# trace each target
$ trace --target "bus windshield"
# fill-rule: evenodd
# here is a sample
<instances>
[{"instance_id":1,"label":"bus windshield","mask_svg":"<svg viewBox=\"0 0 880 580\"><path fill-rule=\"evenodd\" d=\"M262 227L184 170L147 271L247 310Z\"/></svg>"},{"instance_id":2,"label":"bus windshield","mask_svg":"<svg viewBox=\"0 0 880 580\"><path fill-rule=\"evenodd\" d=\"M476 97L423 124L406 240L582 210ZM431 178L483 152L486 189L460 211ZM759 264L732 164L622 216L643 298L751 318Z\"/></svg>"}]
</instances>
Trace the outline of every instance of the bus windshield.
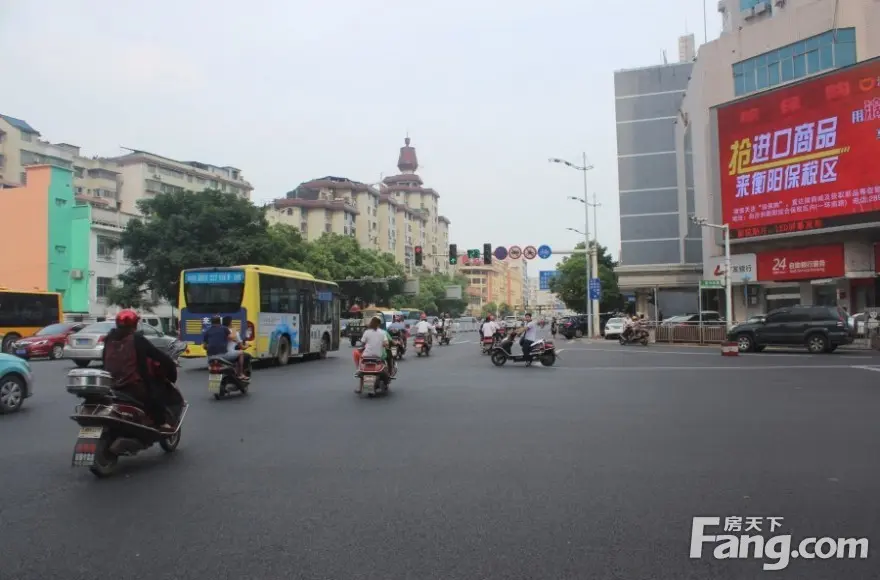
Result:
<instances>
[{"instance_id":1,"label":"bus windshield","mask_svg":"<svg viewBox=\"0 0 880 580\"><path fill-rule=\"evenodd\" d=\"M240 270L230 270L226 271L213 271L209 272L197 271L185 272L183 292L187 308L191 313L206 314L234 311L238 310L241 306L244 290L244 272Z\"/></svg>"}]
</instances>

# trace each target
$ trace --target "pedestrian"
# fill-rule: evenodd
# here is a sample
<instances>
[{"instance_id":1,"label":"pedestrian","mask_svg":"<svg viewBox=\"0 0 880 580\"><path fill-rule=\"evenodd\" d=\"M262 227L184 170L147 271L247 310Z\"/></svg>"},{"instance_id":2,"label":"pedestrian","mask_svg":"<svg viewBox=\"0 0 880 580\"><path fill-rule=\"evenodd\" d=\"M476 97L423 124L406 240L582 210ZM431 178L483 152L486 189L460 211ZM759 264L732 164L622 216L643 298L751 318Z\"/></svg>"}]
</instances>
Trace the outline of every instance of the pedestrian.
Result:
<instances>
[{"instance_id":1,"label":"pedestrian","mask_svg":"<svg viewBox=\"0 0 880 580\"><path fill-rule=\"evenodd\" d=\"M553 338L555 340L558 328L557 321L557 320L554 316L551 322L550 331Z\"/></svg>"}]
</instances>

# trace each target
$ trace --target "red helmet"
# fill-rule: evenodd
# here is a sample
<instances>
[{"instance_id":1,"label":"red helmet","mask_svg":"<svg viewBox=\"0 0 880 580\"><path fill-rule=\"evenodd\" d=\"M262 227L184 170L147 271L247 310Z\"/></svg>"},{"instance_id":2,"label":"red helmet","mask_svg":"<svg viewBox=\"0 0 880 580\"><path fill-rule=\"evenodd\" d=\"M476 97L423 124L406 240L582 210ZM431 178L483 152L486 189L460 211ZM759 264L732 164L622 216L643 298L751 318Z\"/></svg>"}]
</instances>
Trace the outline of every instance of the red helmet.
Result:
<instances>
[{"instance_id":1,"label":"red helmet","mask_svg":"<svg viewBox=\"0 0 880 580\"><path fill-rule=\"evenodd\" d=\"M137 327L139 320L139 316L134 310L128 309L124 309L117 314L115 320L117 328L132 327L132 328Z\"/></svg>"}]
</instances>

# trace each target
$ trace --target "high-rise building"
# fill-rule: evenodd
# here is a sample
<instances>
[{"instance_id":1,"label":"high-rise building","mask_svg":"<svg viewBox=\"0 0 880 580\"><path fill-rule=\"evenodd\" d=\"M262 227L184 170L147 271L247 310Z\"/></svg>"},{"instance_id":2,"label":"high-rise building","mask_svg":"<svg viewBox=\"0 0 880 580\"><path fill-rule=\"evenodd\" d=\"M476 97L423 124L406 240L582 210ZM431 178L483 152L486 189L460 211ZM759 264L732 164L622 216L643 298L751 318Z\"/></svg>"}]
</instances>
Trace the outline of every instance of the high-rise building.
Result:
<instances>
[{"instance_id":1,"label":"high-rise building","mask_svg":"<svg viewBox=\"0 0 880 580\"><path fill-rule=\"evenodd\" d=\"M431 272L446 273L449 267L446 251L449 241L449 219L439 214L439 195L434 189L423 187L422 179L414 172L419 168L415 149L406 137L405 145L401 147L398 162L399 174L386 178L379 184L371 185L346 178L329 176L302 183L283 198L277 199L269 205L267 216L270 222L288 224L298 228L308 240L315 240L325 233L334 233L355 237L362 247L390 253L411 272L414 268L414 247L423 247L423 268Z\"/></svg>"},{"instance_id":2,"label":"high-rise building","mask_svg":"<svg viewBox=\"0 0 880 580\"><path fill-rule=\"evenodd\" d=\"M475 316L479 316L482 311L483 306L493 303L497 306L504 304L521 313L525 308L528 292L527 278L522 277L525 270L524 260L493 260L490 265L484 264L481 259L468 259L465 255L459 256L456 273L463 275L467 278L468 282L465 292L469 312Z\"/></svg>"},{"instance_id":3,"label":"high-rise building","mask_svg":"<svg viewBox=\"0 0 880 580\"><path fill-rule=\"evenodd\" d=\"M620 266L616 269L621 289L630 290L645 287L662 287L664 293L672 295L693 294L691 287L699 278L701 263L699 233L689 230L686 218L687 208L693 205L693 199L678 194L678 163L675 144L675 124L679 115L679 108L694 65L685 40L682 55L687 58L683 62L616 71L614 75L617 140L621 246Z\"/></svg>"},{"instance_id":4,"label":"high-rise building","mask_svg":"<svg viewBox=\"0 0 880 580\"><path fill-rule=\"evenodd\" d=\"M880 58L880 8L880 3L872 0L721 0L718 5L725 21L722 36L700 47L675 130L679 165L678 199L688 196L688 213L731 228L732 319L739 320L791 304L841 305L857 314L880 303L880 285L876 284L880 236L880 168L863 160L880 157L875 125L880 117ZM723 283L725 274L722 237L718 230L693 226L692 239L701 239L702 278ZM713 310L725 310L724 290L702 290L702 303ZM659 309L673 315L660 297Z\"/></svg>"}]
</instances>

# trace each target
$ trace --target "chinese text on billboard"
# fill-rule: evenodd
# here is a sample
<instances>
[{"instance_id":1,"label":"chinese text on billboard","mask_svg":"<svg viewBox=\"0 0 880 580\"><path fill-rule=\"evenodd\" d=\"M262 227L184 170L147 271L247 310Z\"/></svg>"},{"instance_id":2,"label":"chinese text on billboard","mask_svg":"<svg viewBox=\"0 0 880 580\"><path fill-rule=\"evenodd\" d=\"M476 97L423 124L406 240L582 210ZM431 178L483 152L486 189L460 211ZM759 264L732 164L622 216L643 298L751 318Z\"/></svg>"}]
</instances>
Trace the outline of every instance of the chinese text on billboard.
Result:
<instances>
[{"instance_id":1,"label":"chinese text on billboard","mask_svg":"<svg viewBox=\"0 0 880 580\"><path fill-rule=\"evenodd\" d=\"M825 227L829 218L880 210L880 165L876 161L880 155L880 60L874 60L831 74L718 108L718 128L721 159L721 194L723 217L738 237L743 237Z\"/></svg>"}]
</instances>

